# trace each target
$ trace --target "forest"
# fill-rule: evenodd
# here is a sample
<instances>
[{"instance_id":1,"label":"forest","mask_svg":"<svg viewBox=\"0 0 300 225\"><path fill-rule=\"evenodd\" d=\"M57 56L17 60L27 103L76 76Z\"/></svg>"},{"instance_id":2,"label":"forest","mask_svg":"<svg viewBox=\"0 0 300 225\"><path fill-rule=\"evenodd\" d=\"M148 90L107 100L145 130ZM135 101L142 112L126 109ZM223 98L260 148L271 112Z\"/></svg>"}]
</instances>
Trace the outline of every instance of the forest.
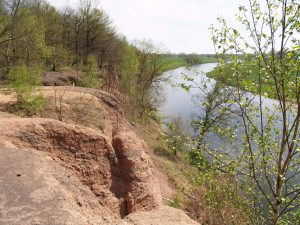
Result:
<instances>
[{"instance_id":1,"label":"forest","mask_svg":"<svg viewBox=\"0 0 300 225\"><path fill-rule=\"evenodd\" d=\"M157 96L149 93L149 88L156 85L155 79L165 71L176 67L195 64L207 59L211 61L217 61L209 55L198 56L194 55L173 55L167 53L149 40L137 40L129 43L123 35L118 33L110 19L103 10L99 9L89 0L81 1L80 6L76 9L71 8L57 9L43 0L5 0L0 2L0 77L2 85L15 85L19 89L26 89L25 85L30 86L39 85L47 83L44 79L48 71L70 74L72 84L78 86L100 88L108 91L121 92L127 99L138 117L142 117L146 108L150 109Z\"/></svg>"}]
</instances>

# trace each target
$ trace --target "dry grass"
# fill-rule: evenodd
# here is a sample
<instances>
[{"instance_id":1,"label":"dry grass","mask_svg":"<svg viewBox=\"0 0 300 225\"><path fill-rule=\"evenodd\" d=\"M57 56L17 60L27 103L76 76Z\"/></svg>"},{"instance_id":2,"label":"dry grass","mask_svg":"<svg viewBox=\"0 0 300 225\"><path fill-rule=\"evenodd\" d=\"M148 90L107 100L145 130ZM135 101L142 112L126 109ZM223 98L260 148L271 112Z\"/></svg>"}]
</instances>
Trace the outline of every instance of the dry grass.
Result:
<instances>
[{"instance_id":1,"label":"dry grass","mask_svg":"<svg viewBox=\"0 0 300 225\"><path fill-rule=\"evenodd\" d=\"M152 160L157 168L165 174L167 175L169 184L175 193L172 199L168 199L166 202L168 205L177 207L185 211L189 216L202 224L215 225L239 224L240 225L247 224L248 219L247 214L236 195L235 182L232 178L224 176L224 175L205 177L205 173L200 172L193 166L189 164L187 157L187 153L180 151L175 157L172 151L168 150L165 145L162 144L159 138L161 131L160 127L152 121L147 127L136 125L135 130L141 138L147 141L152 150L150 153Z\"/></svg>"},{"instance_id":2,"label":"dry grass","mask_svg":"<svg viewBox=\"0 0 300 225\"><path fill-rule=\"evenodd\" d=\"M56 91L51 92L49 91L45 93L46 100L46 104L45 109L41 112L40 116L46 118L51 118L59 120L63 122L70 123L77 125L94 128L102 130L105 129L105 122L106 118L105 114L105 110L99 102L99 100L92 95L88 93L82 92L74 92L66 89L66 90L61 89Z\"/></svg>"},{"instance_id":3,"label":"dry grass","mask_svg":"<svg viewBox=\"0 0 300 225\"><path fill-rule=\"evenodd\" d=\"M80 91L75 91L70 87L44 87L37 90L35 94L42 94L44 98L44 105L43 109L37 112L33 117L38 117L55 119L64 122L98 129L102 130L105 129L105 124L107 117L107 112L103 106L96 97L84 90ZM7 91L0 93L0 111L7 111L9 105L13 104L16 100L12 93ZM15 112L16 114L19 112Z\"/></svg>"}]
</instances>

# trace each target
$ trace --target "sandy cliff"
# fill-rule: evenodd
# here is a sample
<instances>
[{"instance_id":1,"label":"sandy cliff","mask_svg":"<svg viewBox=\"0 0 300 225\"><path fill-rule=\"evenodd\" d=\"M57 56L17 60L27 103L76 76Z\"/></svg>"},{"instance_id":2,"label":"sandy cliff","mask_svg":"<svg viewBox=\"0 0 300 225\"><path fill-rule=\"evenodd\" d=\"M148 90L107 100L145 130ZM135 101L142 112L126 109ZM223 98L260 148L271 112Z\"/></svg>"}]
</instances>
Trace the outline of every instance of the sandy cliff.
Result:
<instances>
[{"instance_id":1,"label":"sandy cliff","mask_svg":"<svg viewBox=\"0 0 300 225\"><path fill-rule=\"evenodd\" d=\"M197 224L181 211L163 205L160 190L151 160L147 153L149 150L147 144L132 131L123 116L117 100L112 96L103 92L89 90L85 92L85 98L89 98L99 109L103 118L101 128L97 128L97 121L90 126L77 125L76 121L71 119L62 122L48 118L20 118L4 113L0 113L0 224L91 224L154 225L158 224L173 225L180 224L184 225ZM74 88L68 91L69 98L73 98L83 90ZM41 90L45 96L53 95L51 88ZM6 95L6 99L10 100Z\"/></svg>"}]
</instances>

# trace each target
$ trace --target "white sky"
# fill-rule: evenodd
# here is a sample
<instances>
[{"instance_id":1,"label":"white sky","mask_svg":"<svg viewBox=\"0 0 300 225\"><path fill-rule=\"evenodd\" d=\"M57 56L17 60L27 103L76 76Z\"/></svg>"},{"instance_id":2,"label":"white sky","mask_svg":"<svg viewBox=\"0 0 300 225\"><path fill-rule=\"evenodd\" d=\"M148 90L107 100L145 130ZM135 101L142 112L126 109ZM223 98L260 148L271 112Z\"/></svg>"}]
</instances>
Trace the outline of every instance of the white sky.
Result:
<instances>
[{"instance_id":1,"label":"white sky","mask_svg":"<svg viewBox=\"0 0 300 225\"><path fill-rule=\"evenodd\" d=\"M241 4L247 4L247 0L94 0L94 2L106 12L113 22L113 24L121 34L125 35L129 40L140 39L150 39L157 43L163 44L168 51L175 53L183 52L190 53L194 52L199 53L214 53L209 28L211 24L216 24L216 17L221 16L231 23L235 23L234 15L238 12L238 6ZM76 7L79 0L47 0L53 5L60 8L66 6Z\"/></svg>"}]
</instances>

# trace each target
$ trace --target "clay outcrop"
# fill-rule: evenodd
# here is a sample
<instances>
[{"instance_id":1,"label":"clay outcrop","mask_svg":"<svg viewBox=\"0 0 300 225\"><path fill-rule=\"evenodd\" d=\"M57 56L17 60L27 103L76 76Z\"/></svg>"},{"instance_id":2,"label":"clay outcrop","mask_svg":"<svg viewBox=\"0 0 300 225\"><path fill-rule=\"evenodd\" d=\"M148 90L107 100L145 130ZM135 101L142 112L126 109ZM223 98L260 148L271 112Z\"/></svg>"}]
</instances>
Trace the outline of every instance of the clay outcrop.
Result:
<instances>
[{"instance_id":1,"label":"clay outcrop","mask_svg":"<svg viewBox=\"0 0 300 225\"><path fill-rule=\"evenodd\" d=\"M0 200L0 224L65 224L100 225L120 224L124 225L177 224L197 224L186 216L182 211L170 208L162 205L162 199L152 163L147 153L149 150L147 144L136 135L127 124L118 106L112 105L100 99L105 95L100 93L95 99L102 102L106 116L110 123L106 122L110 128L102 130L80 126L70 123L60 122L54 119L36 118L18 118L4 113L0 114ZM109 101L118 104L115 100L106 95Z\"/></svg>"},{"instance_id":2,"label":"clay outcrop","mask_svg":"<svg viewBox=\"0 0 300 225\"><path fill-rule=\"evenodd\" d=\"M144 152L146 144L137 138L133 132L125 128L118 129L111 143L105 135L88 128L71 125L48 119L16 119L0 119L1 127L0 129L2 142L8 147L14 146L19 149L33 149L48 152L51 157L55 159L59 159L62 165L72 171L80 180L83 184L87 185L94 194L98 198L100 203L108 208L117 216L124 217L130 213L141 210L150 210L161 206L161 200L158 185L154 176L151 162L149 158Z\"/></svg>"}]
</instances>

